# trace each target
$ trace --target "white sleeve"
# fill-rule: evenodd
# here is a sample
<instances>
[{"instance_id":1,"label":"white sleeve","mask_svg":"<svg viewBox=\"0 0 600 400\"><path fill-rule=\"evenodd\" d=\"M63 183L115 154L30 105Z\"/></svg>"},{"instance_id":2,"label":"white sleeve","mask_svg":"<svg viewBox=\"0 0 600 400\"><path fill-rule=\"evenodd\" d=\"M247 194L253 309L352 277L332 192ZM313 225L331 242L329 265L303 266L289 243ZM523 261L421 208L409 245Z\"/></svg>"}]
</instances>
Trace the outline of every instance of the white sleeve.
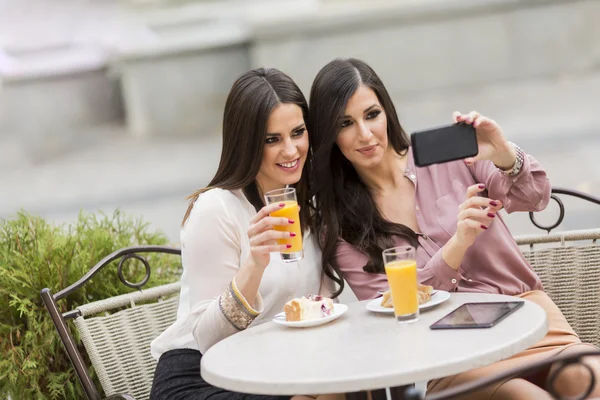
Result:
<instances>
[{"instance_id":1,"label":"white sleeve","mask_svg":"<svg viewBox=\"0 0 600 400\"><path fill-rule=\"evenodd\" d=\"M182 249L185 263L184 278L189 286L190 314L188 318L192 319L193 334L201 353L205 353L213 344L239 331L224 317L219 304L219 296L226 291L239 269L241 249L240 241L241 229L218 193L207 192L199 196L187 221L182 236Z\"/></svg>"}]
</instances>

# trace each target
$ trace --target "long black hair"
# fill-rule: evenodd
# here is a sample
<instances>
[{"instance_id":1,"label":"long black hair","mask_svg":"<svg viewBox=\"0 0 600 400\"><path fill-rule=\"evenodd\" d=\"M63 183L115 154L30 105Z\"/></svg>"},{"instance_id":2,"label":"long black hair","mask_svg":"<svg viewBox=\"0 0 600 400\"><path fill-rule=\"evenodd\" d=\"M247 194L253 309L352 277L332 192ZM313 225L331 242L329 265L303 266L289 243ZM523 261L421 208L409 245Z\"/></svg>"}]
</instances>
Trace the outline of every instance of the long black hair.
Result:
<instances>
[{"instance_id":1,"label":"long black hair","mask_svg":"<svg viewBox=\"0 0 600 400\"><path fill-rule=\"evenodd\" d=\"M321 69L313 82L310 94L310 112L307 127L311 134L311 141L314 154L313 193L316 197L317 216L313 221L315 229L321 241L323 267L326 275L338 283L339 289L335 296L339 295L344 287L343 277L335 257L337 247L341 238L356 247L370 258L364 268L366 272L380 273L384 271L381 253L386 248L393 247L392 236L399 236L408 240L414 246L418 245L417 236L411 228L388 221L381 214L365 185L350 162L344 156L336 143L336 138L341 128L340 121L344 113L348 101L360 86L366 86L374 91L387 117L387 135L389 143L398 154L403 154L408 151L409 139L401 126L393 103L385 87L373 69L361 60L351 59L335 59Z\"/></svg>"},{"instance_id":2,"label":"long black hair","mask_svg":"<svg viewBox=\"0 0 600 400\"><path fill-rule=\"evenodd\" d=\"M217 172L207 187L197 190L188 197L189 205L182 223L183 225L191 213L194 203L202 193L213 188L219 188L229 190L242 189L247 198L257 211L264 206L255 180L261 165L265 143L268 118L275 107L282 103L297 104L301 109L305 123L308 116L308 104L302 92L291 78L277 69L258 68L245 73L236 80L231 89L227 98L224 112L222 136L223 137L221 157ZM310 151L303 168L301 179L296 185L298 203L301 207L300 216L303 231L309 222L310 208L308 202L309 190L309 177L312 163Z\"/></svg>"}]
</instances>

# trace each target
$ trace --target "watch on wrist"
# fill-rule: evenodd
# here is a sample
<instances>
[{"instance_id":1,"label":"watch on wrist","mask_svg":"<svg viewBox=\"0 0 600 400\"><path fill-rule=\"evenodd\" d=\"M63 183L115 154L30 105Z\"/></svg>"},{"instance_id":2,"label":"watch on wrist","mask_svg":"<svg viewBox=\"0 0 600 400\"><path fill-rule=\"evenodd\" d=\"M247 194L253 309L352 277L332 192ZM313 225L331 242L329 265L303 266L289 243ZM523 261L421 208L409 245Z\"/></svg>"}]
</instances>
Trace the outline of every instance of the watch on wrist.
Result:
<instances>
[{"instance_id":1,"label":"watch on wrist","mask_svg":"<svg viewBox=\"0 0 600 400\"><path fill-rule=\"evenodd\" d=\"M520 147L515 144L511 142L508 142L514 147L516 154L516 159L514 164L511 169L507 170L504 170L500 169L501 172L507 176L514 176L518 174L521 170L524 162L525 156L525 155L523 151Z\"/></svg>"}]
</instances>

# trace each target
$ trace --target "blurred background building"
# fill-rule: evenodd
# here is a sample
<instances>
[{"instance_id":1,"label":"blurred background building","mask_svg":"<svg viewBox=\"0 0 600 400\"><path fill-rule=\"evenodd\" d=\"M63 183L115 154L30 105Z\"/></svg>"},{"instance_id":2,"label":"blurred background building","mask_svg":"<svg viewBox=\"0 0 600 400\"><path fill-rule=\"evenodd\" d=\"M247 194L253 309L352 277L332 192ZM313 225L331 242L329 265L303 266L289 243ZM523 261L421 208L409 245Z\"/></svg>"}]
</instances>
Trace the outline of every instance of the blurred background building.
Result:
<instances>
[{"instance_id":1,"label":"blurred background building","mask_svg":"<svg viewBox=\"0 0 600 400\"><path fill-rule=\"evenodd\" d=\"M212 1L138 0L0 0L0 218L11 218L20 208L57 222L71 222L80 210L109 212L118 207L128 213L141 216L177 243L180 222L186 207L185 196L208 182L216 169L220 151L220 127L225 97L236 76L258 65L276 67L291 75L307 96L313 78L323 65L335 57L358 57L371 64L388 87L407 132L451 122L451 112L477 110L499 121L507 137L542 161L553 184L600 196L600 0L216 0ZM575 199L565 199L567 214L563 229L599 227L600 214L594 206ZM509 215L508 222L514 234L535 232L526 215ZM554 219L558 211L553 203L540 220Z\"/></svg>"}]
</instances>

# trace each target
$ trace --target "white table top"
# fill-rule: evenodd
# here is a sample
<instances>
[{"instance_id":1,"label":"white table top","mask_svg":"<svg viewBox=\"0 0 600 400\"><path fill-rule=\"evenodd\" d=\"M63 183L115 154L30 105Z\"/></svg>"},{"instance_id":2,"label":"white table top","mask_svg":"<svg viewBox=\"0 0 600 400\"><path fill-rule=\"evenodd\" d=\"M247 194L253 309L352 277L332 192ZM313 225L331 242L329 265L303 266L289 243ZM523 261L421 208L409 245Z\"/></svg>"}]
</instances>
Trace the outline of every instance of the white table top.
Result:
<instances>
[{"instance_id":1,"label":"white table top","mask_svg":"<svg viewBox=\"0 0 600 400\"><path fill-rule=\"evenodd\" d=\"M392 314L375 313L366 309L366 301L349 304L348 312L330 323L312 328L291 328L268 322L234 335L218 343L207 351L201 362L201 372L204 379L215 386L234 391L260 394L283 395L350 392L393 387L450 375L487 365L509 357L531 346L544 337L548 329L546 315L542 308L529 300L519 309L490 329L454 330L431 330L429 326L455 308L466 302L505 301L521 300L509 296L485 294L454 293L449 300L432 309L421 313L419 321L400 327Z\"/></svg>"}]
</instances>

